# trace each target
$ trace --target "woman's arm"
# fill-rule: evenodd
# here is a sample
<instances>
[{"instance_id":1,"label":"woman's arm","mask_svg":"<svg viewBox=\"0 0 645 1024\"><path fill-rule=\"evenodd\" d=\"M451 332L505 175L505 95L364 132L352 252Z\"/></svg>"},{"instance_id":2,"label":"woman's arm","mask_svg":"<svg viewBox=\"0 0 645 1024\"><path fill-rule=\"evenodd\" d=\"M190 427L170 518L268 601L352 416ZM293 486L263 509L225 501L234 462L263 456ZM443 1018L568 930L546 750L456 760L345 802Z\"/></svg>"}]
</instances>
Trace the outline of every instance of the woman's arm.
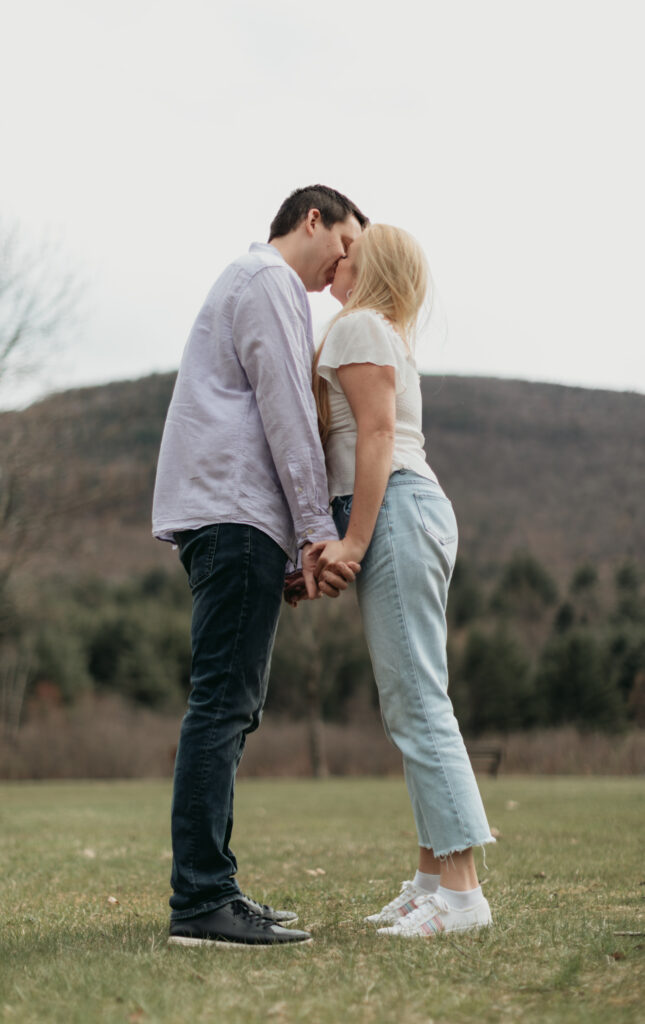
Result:
<instances>
[{"instance_id":1,"label":"woman's arm","mask_svg":"<svg viewBox=\"0 0 645 1024\"><path fill-rule=\"evenodd\" d=\"M338 562L361 561L369 545L391 471L395 426L395 371L392 366L367 363L355 363L339 367L337 371L339 382L346 396L357 424L357 434L354 490L349 525L344 539L314 546L320 551L317 569L321 590L326 593L324 582L320 577L324 568Z\"/></svg>"}]
</instances>

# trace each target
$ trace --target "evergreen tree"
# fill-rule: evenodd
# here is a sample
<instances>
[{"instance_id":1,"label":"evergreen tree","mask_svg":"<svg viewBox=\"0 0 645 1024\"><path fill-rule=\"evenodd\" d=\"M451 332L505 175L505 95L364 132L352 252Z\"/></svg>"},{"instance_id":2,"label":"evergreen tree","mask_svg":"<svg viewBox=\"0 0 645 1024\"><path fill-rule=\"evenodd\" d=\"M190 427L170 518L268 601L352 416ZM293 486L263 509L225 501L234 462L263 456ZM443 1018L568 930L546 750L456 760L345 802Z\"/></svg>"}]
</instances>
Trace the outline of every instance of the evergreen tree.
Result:
<instances>
[{"instance_id":1,"label":"evergreen tree","mask_svg":"<svg viewBox=\"0 0 645 1024\"><path fill-rule=\"evenodd\" d=\"M625 720L625 709L619 693L612 683L603 645L596 634L585 628L577 628L562 635L555 635L546 645L541 656L536 676L536 689L543 697L545 704L546 724L558 725L572 723L588 728L612 729L622 726Z\"/></svg>"},{"instance_id":2,"label":"evergreen tree","mask_svg":"<svg viewBox=\"0 0 645 1024\"><path fill-rule=\"evenodd\" d=\"M557 602L558 592L554 580L537 559L525 552L517 552L504 567L491 599L491 611L498 617L508 622L513 622L522 639L524 647L531 659L536 658L550 630L550 624L547 613Z\"/></svg>"},{"instance_id":3,"label":"evergreen tree","mask_svg":"<svg viewBox=\"0 0 645 1024\"><path fill-rule=\"evenodd\" d=\"M634 563L629 561L622 564L615 573L616 603L613 619L617 622L627 622L645 624L645 599L642 593L642 574Z\"/></svg>"},{"instance_id":4,"label":"evergreen tree","mask_svg":"<svg viewBox=\"0 0 645 1024\"><path fill-rule=\"evenodd\" d=\"M457 558L450 585L447 611L449 626L458 629L471 623L480 616L484 608L484 597L482 589L470 564L461 558Z\"/></svg>"},{"instance_id":5,"label":"evergreen tree","mask_svg":"<svg viewBox=\"0 0 645 1024\"><path fill-rule=\"evenodd\" d=\"M579 624L586 625L594 623L599 620L601 612L598 593L599 587L598 574L594 566L589 563L585 563L577 568L572 576L569 587L570 600L573 608L575 621Z\"/></svg>"},{"instance_id":6,"label":"evergreen tree","mask_svg":"<svg viewBox=\"0 0 645 1024\"><path fill-rule=\"evenodd\" d=\"M467 714L462 722L465 731L475 734L493 730L510 731L529 723L531 718L531 694L529 676L529 663L520 646L503 624L489 635L477 628L470 632L460 668L460 676L468 696Z\"/></svg>"}]
</instances>

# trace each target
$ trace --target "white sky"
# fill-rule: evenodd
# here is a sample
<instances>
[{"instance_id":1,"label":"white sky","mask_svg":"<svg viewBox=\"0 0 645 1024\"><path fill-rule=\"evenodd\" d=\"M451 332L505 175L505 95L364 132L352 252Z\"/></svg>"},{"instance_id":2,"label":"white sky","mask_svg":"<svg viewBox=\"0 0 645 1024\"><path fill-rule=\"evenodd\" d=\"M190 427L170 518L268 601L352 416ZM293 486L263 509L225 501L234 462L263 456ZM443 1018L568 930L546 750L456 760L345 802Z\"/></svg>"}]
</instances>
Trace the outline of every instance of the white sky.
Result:
<instances>
[{"instance_id":1,"label":"white sky","mask_svg":"<svg viewBox=\"0 0 645 1024\"><path fill-rule=\"evenodd\" d=\"M83 331L45 380L50 389L131 377L177 367L188 331L209 285L222 268L254 240L266 241L268 226L282 199L294 188L321 181L349 194L371 219L404 226L420 239L428 255L450 327L446 342L422 354L421 367L432 372L514 377L645 392L645 147L643 127L645 5L639 0L328 0L323 5L296 0L174 0L23 0L5 4L0 37L0 215L20 221L29 236L56 235L88 284ZM312 303L319 326L336 309L333 299L315 296ZM14 393L13 401L25 400L44 390L42 380Z\"/></svg>"}]
</instances>

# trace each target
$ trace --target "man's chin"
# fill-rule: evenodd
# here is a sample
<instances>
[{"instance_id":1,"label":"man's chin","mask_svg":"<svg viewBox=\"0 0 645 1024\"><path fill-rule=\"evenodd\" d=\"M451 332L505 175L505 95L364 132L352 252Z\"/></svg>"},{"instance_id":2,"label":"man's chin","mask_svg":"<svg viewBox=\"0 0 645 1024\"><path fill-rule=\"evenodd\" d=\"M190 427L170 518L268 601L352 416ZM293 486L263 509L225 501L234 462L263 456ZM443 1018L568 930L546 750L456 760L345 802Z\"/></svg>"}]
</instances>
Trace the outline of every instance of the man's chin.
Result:
<instances>
[{"instance_id":1,"label":"man's chin","mask_svg":"<svg viewBox=\"0 0 645 1024\"><path fill-rule=\"evenodd\" d=\"M328 287L334 298L338 297L332 291L334 284L334 278L331 279L327 278L320 282L320 281L314 285L307 288L307 291L312 292L323 293Z\"/></svg>"},{"instance_id":2,"label":"man's chin","mask_svg":"<svg viewBox=\"0 0 645 1024\"><path fill-rule=\"evenodd\" d=\"M325 287L329 286L330 290L333 288L335 280L335 269L334 272L330 275L328 275L326 280Z\"/></svg>"}]
</instances>

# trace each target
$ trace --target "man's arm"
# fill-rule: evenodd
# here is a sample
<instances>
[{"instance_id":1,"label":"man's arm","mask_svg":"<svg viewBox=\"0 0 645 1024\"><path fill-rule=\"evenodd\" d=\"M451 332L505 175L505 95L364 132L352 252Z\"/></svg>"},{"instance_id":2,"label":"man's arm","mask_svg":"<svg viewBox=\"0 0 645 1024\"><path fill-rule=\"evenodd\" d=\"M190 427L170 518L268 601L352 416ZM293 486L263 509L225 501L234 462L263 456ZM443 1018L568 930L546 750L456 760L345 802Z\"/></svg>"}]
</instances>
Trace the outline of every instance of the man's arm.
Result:
<instances>
[{"instance_id":1,"label":"man's arm","mask_svg":"<svg viewBox=\"0 0 645 1024\"><path fill-rule=\"evenodd\" d=\"M233 340L238 357L254 392L265 434L282 488L291 512L299 548L317 541L336 538L336 530L328 509L328 491L324 456L318 432L316 410L311 385L312 347L307 333L308 309L306 296L297 291L286 267L267 267L253 276L240 299L233 319ZM307 558L303 567L311 597L316 593L309 562Z\"/></svg>"}]
</instances>

